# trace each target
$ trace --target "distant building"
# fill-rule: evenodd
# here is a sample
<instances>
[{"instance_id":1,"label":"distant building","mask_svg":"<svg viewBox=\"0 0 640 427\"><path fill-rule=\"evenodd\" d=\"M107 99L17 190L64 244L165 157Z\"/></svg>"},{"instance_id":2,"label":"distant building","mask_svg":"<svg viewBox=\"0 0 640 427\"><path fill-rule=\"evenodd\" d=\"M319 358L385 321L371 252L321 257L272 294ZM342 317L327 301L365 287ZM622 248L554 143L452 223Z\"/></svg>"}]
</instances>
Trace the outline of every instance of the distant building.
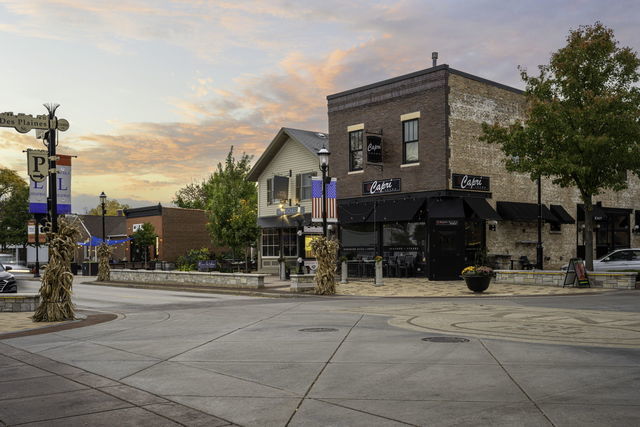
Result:
<instances>
[{"instance_id":1,"label":"distant building","mask_svg":"<svg viewBox=\"0 0 640 427\"><path fill-rule=\"evenodd\" d=\"M281 255L290 265L294 265L298 257L310 259L311 255L305 249L311 236L303 234L303 227L309 225L311 221L311 178L320 174L317 152L324 146L328 148L328 135L324 133L282 127L278 133L254 165L248 176L248 180L257 182L258 190L258 224L261 228L258 249L258 270L268 272L276 272L278 268L278 260Z\"/></svg>"},{"instance_id":2,"label":"distant building","mask_svg":"<svg viewBox=\"0 0 640 427\"><path fill-rule=\"evenodd\" d=\"M186 254L187 250L206 247L212 252L221 251L214 246L207 228L208 219L204 210L166 207L159 204L153 206L125 209L124 213L126 217L126 233L129 237L145 223L152 224L157 235L156 242L150 250L149 259L157 259L162 261L175 262L178 257ZM143 261L143 254L136 250L135 245L131 242L128 261Z\"/></svg>"},{"instance_id":3,"label":"distant building","mask_svg":"<svg viewBox=\"0 0 640 427\"><path fill-rule=\"evenodd\" d=\"M102 215L78 215L80 235L77 242L88 242L92 236L102 239ZM127 238L126 229L126 217L122 214L118 216L105 216L105 238L108 240L122 240ZM86 260L97 261L97 247L87 246L77 246L76 251L75 262L79 264ZM125 242L111 246L112 251L111 260L118 261L129 258L129 242Z\"/></svg>"}]
</instances>

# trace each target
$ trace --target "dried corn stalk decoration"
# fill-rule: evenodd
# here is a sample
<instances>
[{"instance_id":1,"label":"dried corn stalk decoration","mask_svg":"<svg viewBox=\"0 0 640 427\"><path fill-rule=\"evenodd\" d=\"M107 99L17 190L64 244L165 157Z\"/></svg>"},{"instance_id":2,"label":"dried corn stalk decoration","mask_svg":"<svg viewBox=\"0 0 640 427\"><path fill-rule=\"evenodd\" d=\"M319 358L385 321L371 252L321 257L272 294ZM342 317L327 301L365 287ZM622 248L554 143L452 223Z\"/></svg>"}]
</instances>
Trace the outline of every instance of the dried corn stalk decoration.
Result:
<instances>
[{"instance_id":1,"label":"dried corn stalk decoration","mask_svg":"<svg viewBox=\"0 0 640 427\"><path fill-rule=\"evenodd\" d=\"M337 265L337 256L339 245L337 241L321 236L312 240L311 247L318 261L318 265L315 276L315 293L322 295L334 295L336 291L335 277Z\"/></svg>"},{"instance_id":2,"label":"dried corn stalk decoration","mask_svg":"<svg viewBox=\"0 0 640 427\"><path fill-rule=\"evenodd\" d=\"M74 307L71 300L73 276L70 269L70 265L73 258L76 245L76 240L79 234L79 229L73 224L62 217L58 218L58 233L47 232L47 237L49 248L49 261L42 277L40 291L41 301L33 316L33 322L48 322L68 320L74 320ZM48 229L51 230L50 223Z\"/></svg>"},{"instance_id":3,"label":"dried corn stalk decoration","mask_svg":"<svg viewBox=\"0 0 640 427\"><path fill-rule=\"evenodd\" d=\"M110 281L110 274L109 261L111 254L111 248L104 242L98 246L97 251L98 256L99 260L97 281Z\"/></svg>"}]
</instances>

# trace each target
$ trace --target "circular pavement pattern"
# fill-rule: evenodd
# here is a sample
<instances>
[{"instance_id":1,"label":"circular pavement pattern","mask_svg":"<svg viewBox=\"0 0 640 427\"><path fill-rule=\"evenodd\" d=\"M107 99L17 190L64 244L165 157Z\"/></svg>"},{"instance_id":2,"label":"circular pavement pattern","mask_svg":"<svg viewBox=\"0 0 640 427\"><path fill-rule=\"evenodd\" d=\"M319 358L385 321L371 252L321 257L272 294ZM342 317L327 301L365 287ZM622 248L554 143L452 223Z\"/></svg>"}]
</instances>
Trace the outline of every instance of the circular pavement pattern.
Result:
<instances>
[{"instance_id":1,"label":"circular pavement pattern","mask_svg":"<svg viewBox=\"0 0 640 427\"><path fill-rule=\"evenodd\" d=\"M389 324L397 327L426 332L551 344L610 347L640 348L640 318L637 313L607 311L579 310L483 304L426 303L411 305L388 305L373 307L360 307L350 311L368 314L390 316Z\"/></svg>"}]
</instances>

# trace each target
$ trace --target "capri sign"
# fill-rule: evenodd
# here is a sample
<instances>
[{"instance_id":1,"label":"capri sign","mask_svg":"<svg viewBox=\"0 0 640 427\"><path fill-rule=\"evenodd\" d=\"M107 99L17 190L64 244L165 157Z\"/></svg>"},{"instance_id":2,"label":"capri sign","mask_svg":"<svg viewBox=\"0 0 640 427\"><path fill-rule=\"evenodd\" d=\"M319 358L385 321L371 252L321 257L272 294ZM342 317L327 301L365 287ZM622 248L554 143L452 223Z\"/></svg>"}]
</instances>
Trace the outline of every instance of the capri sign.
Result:
<instances>
[{"instance_id":1,"label":"capri sign","mask_svg":"<svg viewBox=\"0 0 640 427\"><path fill-rule=\"evenodd\" d=\"M49 115L41 115L35 116L19 113L16 115L11 112L0 113L0 127L11 127L21 133L26 133L33 129L42 129L46 130L51 129L57 129L61 131L66 131L69 127L69 122L64 119L49 119Z\"/></svg>"}]
</instances>

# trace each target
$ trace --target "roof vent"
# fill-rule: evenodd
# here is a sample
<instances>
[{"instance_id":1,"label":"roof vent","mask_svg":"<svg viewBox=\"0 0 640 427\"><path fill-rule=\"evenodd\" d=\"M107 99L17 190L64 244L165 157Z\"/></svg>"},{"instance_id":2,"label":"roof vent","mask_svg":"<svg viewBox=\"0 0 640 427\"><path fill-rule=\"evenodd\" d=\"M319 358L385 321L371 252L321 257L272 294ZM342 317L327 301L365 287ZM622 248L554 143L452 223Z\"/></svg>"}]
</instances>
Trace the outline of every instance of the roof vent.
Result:
<instances>
[{"instance_id":1,"label":"roof vent","mask_svg":"<svg viewBox=\"0 0 640 427\"><path fill-rule=\"evenodd\" d=\"M432 52L432 66L435 67L437 66L438 52Z\"/></svg>"}]
</instances>

